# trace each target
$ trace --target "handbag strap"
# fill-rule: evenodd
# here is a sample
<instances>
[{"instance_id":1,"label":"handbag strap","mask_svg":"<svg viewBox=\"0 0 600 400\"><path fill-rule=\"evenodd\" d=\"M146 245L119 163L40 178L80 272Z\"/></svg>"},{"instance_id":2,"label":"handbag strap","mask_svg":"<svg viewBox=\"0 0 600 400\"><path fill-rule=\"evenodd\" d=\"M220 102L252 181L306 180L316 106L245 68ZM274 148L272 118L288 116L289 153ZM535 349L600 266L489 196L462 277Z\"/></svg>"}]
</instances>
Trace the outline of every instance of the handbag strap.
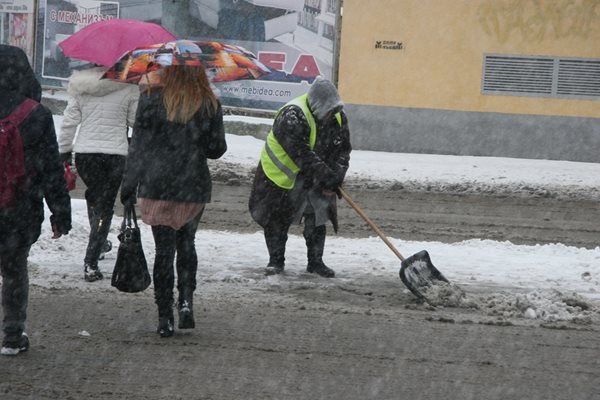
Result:
<instances>
[{"instance_id":1,"label":"handbag strap","mask_svg":"<svg viewBox=\"0 0 600 400\"><path fill-rule=\"evenodd\" d=\"M137 230L139 227L137 222L137 218L135 209L135 205L127 205L124 209L124 218L121 226L121 230L123 231L128 227L135 227Z\"/></svg>"},{"instance_id":2,"label":"handbag strap","mask_svg":"<svg viewBox=\"0 0 600 400\"><path fill-rule=\"evenodd\" d=\"M136 214L135 207L134 205L131 205L131 211L130 209L131 214L131 218L133 222L135 228L138 229L139 229L138 223L137 222L137 218Z\"/></svg>"}]
</instances>

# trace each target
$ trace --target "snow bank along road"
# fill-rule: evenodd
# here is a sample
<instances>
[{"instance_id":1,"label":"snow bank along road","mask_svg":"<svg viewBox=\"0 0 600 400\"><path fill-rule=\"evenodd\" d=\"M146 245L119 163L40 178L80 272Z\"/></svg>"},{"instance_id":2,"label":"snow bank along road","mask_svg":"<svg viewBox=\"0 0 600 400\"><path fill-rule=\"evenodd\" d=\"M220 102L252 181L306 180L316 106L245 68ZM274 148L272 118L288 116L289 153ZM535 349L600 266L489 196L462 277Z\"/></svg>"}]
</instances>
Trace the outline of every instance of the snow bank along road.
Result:
<instances>
[{"instance_id":1,"label":"snow bank along road","mask_svg":"<svg viewBox=\"0 0 600 400\"><path fill-rule=\"evenodd\" d=\"M553 196L534 191L530 193L521 192L512 194L508 191L481 193L440 188L416 187L397 185L384 185L378 182L348 179L345 185L347 192L375 223L389 236L402 240L456 242L476 238L530 245L556 243L592 249L600 245L600 200L581 196ZM200 228L238 232L260 232L260 227L250 218L247 205L251 186L251 171L242 171L220 162L213 171L214 181L212 203L207 206ZM377 236L349 205L339 199L340 237L366 237ZM77 189L71 195L76 198L83 198L84 184L79 180ZM293 226L290 233L301 233L300 226ZM117 213L122 212L117 199Z\"/></svg>"}]
</instances>

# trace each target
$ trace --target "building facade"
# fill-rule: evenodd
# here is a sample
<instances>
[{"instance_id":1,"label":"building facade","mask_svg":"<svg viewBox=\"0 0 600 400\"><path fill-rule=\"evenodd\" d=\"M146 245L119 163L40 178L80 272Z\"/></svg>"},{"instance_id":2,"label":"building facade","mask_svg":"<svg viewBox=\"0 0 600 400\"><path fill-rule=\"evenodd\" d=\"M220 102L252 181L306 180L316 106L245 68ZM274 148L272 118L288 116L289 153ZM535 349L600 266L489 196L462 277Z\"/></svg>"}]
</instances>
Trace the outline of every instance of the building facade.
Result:
<instances>
[{"instance_id":1,"label":"building facade","mask_svg":"<svg viewBox=\"0 0 600 400\"><path fill-rule=\"evenodd\" d=\"M86 67L84 61L66 58L58 43L95 20L106 18L130 18L161 24L180 38L221 41L246 48L271 71L258 79L219 83L217 88L224 104L231 107L273 111L292 98L307 91L315 76L322 75L335 81L346 104L351 125L354 148L363 150L548 159L599 162L600 129L600 0L198 0L0 0L0 41L22 47L28 54L43 85L63 88L72 70Z\"/></svg>"},{"instance_id":2,"label":"building facade","mask_svg":"<svg viewBox=\"0 0 600 400\"><path fill-rule=\"evenodd\" d=\"M346 0L343 5L338 76L339 89L347 105L353 136L353 144L356 148L399 152L512 157L598 162L600 143L600 36L600 0L376 0L372 1Z\"/></svg>"}]
</instances>

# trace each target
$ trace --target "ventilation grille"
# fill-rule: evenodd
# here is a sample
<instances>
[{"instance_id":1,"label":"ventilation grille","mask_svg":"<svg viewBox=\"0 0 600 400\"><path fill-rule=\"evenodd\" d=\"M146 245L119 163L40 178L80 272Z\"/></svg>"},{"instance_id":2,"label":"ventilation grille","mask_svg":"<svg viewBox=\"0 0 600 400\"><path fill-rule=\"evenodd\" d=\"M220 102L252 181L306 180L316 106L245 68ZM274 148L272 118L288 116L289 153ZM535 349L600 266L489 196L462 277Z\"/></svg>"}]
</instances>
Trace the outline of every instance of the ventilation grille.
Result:
<instances>
[{"instance_id":1,"label":"ventilation grille","mask_svg":"<svg viewBox=\"0 0 600 400\"><path fill-rule=\"evenodd\" d=\"M485 55L482 88L484 94L579 98L590 99L600 99L600 59L571 59L552 57L548 57L501 55Z\"/></svg>"},{"instance_id":2,"label":"ventilation grille","mask_svg":"<svg viewBox=\"0 0 600 400\"><path fill-rule=\"evenodd\" d=\"M600 97L600 60L561 60L559 62L558 76L557 95L588 96Z\"/></svg>"}]
</instances>

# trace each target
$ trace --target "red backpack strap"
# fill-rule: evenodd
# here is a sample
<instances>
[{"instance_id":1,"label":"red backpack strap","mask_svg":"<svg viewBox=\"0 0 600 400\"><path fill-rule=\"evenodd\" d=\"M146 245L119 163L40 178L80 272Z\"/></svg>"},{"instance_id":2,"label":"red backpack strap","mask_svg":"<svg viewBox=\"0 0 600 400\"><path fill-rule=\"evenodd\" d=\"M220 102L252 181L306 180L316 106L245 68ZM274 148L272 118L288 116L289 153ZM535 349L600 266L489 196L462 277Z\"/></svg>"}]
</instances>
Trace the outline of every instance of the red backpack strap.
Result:
<instances>
[{"instance_id":1,"label":"red backpack strap","mask_svg":"<svg viewBox=\"0 0 600 400\"><path fill-rule=\"evenodd\" d=\"M26 99L8 116L3 120L11 122L15 126L19 126L27 117L40 103L34 100L30 99Z\"/></svg>"}]
</instances>

